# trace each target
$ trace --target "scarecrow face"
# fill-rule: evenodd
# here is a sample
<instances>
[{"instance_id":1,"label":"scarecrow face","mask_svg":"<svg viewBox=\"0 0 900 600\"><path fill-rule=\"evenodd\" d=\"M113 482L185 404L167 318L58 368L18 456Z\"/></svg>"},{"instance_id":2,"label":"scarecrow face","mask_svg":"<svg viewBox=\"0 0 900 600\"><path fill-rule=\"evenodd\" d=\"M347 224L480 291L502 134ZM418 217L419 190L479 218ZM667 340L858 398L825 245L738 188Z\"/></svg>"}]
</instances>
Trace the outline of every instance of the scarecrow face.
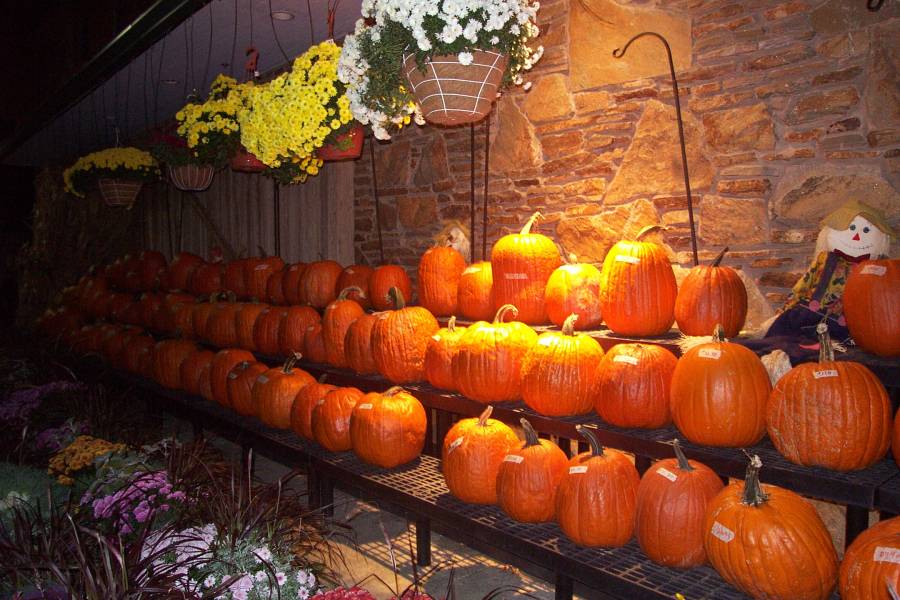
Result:
<instances>
[{"instance_id":1,"label":"scarecrow face","mask_svg":"<svg viewBox=\"0 0 900 600\"><path fill-rule=\"evenodd\" d=\"M829 250L838 250L851 257L857 257L869 254L875 254L879 252L876 248L881 249L885 243L886 234L861 215L857 215L847 229L839 230L829 229L827 238Z\"/></svg>"}]
</instances>

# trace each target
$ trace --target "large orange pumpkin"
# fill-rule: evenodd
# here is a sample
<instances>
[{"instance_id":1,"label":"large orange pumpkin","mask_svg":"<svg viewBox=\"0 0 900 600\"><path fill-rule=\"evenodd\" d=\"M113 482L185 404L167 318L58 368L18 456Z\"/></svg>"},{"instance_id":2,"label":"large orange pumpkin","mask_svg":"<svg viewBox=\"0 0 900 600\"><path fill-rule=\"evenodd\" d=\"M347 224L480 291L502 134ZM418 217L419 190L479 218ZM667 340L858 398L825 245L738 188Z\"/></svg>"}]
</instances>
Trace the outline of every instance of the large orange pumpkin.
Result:
<instances>
[{"instance_id":1,"label":"large orange pumpkin","mask_svg":"<svg viewBox=\"0 0 900 600\"><path fill-rule=\"evenodd\" d=\"M348 328L354 321L365 313L363 307L354 300L349 299L349 293L361 294L362 290L357 287L349 287L341 291L337 299L329 304L325 309L322 319L322 334L326 352L326 358L328 363L336 367L348 367L345 351L345 339Z\"/></svg>"},{"instance_id":2,"label":"large orange pumpkin","mask_svg":"<svg viewBox=\"0 0 900 600\"><path fill-rule=\"evenodd\" d=\"M222 290L222 286L223 266L219 263L203 263L196 268L193 272L189 284L189 292L194 295L200 297L207 297Z\"/></svg>"},{"instance_id":3,"label":"large orange pumpkin","mask_svg":"<svg viewBox=\"0 0 900 600\"><path fill-rule=\"evenodd\" d=\"M671 411L674 422L685 437L694 443L713 446L740 447L753 445L760 440L766 429L766 405L771 388L770 379L760 359L746 347L725 341L722 329L718 327L713 341L695 346L689 350L678 360L671 381Z\"/></svg>"},{"instance_id":4,"label":"large orange pumpkin","mask_svg":"<svg viewBox=\"0 0 900 600\"><path fill-rule=\"evenodd\" d=\"M191 354L181 363L180 370L180 376L181 386L188 394L200 395L200 380L201 374L204 368L208 368L214 357L214 353L210 350L197 350Z\"/></svg>"},{"instance_id":5,"label":"large orange pumpkin","mask_svg":"<svg viewBox=\"0 0 900 600\"><path fill-rule=\"evenodd\" d=\"M283 289L283 271L271 272L266 282L265 301L274 305L284 305L285 301Z\"/></svg>"},{"instance_id":6,"label":"large orange pumpkin","mask_svg":"<svg viewBox=\"0 0 900 600\"><path fill-rule=\"evenodd\" d=\"M456 385L452 371L452 362L458 350L458 343L466 328L456 326L456 316L449 318L447 327L441 329L431 337L427 344L424 365L426 378L431 385L446 390L456 390Z\"/></svg>"},{"instance_id":7,"label":"large orange pumpkin","mask_svg":"<svg viewBox=\"0 0 900 600\"><path fill-rule=\"evenodd\" d=\"M373 328L371 339L373 358L379 372L394 384L402 384L423 381L425 377L424 359L428 342L431 336L439 330L439 324L435 318L428 310L421 307L406 307L403 294L396 288L391 288L391 295L394 299L396 308L377 320Z\"/></svg>"},{"instance_id":8,"label":"large orange pumpkin","mask_svg":"<svg viewBox=\"0 0 900 600\"><path fill-rule=\"evenodd\" d=\"M895 461L900 467L900 409L898 409L898 413L895 414L893 427L892 430L892 440L891 444L892 452Z\"/></svg>"},{"instance_id":9,"label":"large orange pumpkin","mask_svg":"<svg viewBox=\"0 0 900 600\"><path fill-rule=\"evenodd\" d=\"M267 284L269 279L272 274L282 271L284 263L280 257L274 256L272 257L265 257L248 259L245 268L247 288L247 292L250 297L259 301L265 300L267 296Z\"/></svg>"},{"instance_id":10,"label":"large orange pumpkin","mask_svg":"<svg viewBox=\"0 0 900 600\"><path fill-rule=\"evenodd\" d=\"M165 256L161 252L150 250L143 250L139 255L139 265L138 269L140 281L140 290L153 290L158 288L162 274L166 271L167 263Z\"/></svg>"},{"instance_id":11,"label":"large orange pumpkin","mask_svg":"<svg viewBox=\"0 0 900 600\"><path fill-rule=\"evenodd\" d=\"M289 429L291 424L291 411L294 400L298 392L305 386L316 381L312 375L301 369L293 367L296 357L292 357L286 361L283 367L270 369L258 376L252 390L252 400L257 408L259 418L269 426L281 429Z\"/></svg>"},{"instance_id":12,"label":"large orange pumpkin","mask_svg":"<svg viewBox=\"0 0 900 600\"><path fill-rule=\"evenodd\" d=\"M196 337L202 340L208 340L207 329L207 325L210 318L218 308L216 303L212 302L203 302L192 305L192 328Z\"/></svg>"},{"instance_id":13,"label":"large orange pumpkin","mask_svg":"<svg viewBox=\"0 0 900 600\"><path fill-rule=\"evenodd\" d=\"M232 369L238 364L245 361L250 362L256 362L254 355L248 351L236 349L227 348L217 352L211 363L210 372L210 386L212 395L212 399L224 406L229 406L227 387L227 378Z\"/></svg>"},{"instance_id":14,"label":"large orange pumpkin","mask_svg":"<svg viewBox=\"0 0 900 600\"><path fill-rule=\"evenodd\" d=\"M391 296L391 288L398 288L405 302L412 299L412 284L406 272L402 267L395 265L382 265L375 268L369 279L369 289L371 305L376 310L382 311L394 308L394 300Z\"/></svg>"},{"instance_id":15,"label":"large orange pumpkin","mask_svg":"<svg viewBox=\"0 0 900 600\"><path fill-rule=\"evenodd\" d=\"M877 523L859 535L846 550L839 572L839 591L842 600L892 600L887 588L889 584L895 591L900 591L900 517L894 517Z\"/></svg>"},{"instance_id":16,"label":"large orange pumpkin","mask_svg":"<svg viewBox=\"0 0 900 600\"><path fill-rule=\"evenodd\" d=\"M350 421L353 410L357 403L364 395L359 389L351 387L344 387L335 389L325 394L323 398L317 402L313 409L311 420L313 436L317 443L327 450L334 452L350 451L353 447L350 435Z\"/></svg>"},{"instance_id":17,"label":"large orange pumpkin","mask_svg":"<svg viewBox=\"0 0 900 600\"><path fill-rule=\"evenodd\" d=\"M506 316L518 314L515 306L505 304L497 311L493 323L477 322L469 326L459 341L457 354L452 363L452 371L459 391L468 397L483 403L490 403L517 400L521 395L521 368L524 357L537 340L537 335L532 328L518 321L504 322Z\"/></svg>"},{"instance_id":18,"label":"large orange pumpkin","mask_svg":"<svg viewBox=\"0 0 900 600\"><path fill-rule=\"evenodd\" d=\"M258 416L258 408L254 401L252 391L258 377L270 369L264 363L244 361L234 367L229 373L226 380L228 403L237 413L246 416Z\"/></svg>"},{"instance_id":19,"label":"large orange pumpkin","mask_svg":"<svg viewBox=\"0 0 900 600\"><path fill-rule=\"evenodd\" d=\"M840 471L849 471L867 468L881 459L889 449L892 433L892 406L886 390L877 377L863 364L850 361L835 361L827 326L821 323L817 328L820 345L819 363L798 364L779 380L770 396L767 407L767 425L769 436L779 452L791 461L806 466L820 466Z\"/></svg>"},{"instance_id":20,"label":"large orange pumpkin","mask_svg":"<svg viewBox=\"0 0 900 600\"><path fill-rule=\"evenodd\" d=\"M134 374L152 377L152 362L153 350L156 344L156 340L152 337L148 335L136 335L130 339L129 344L124 347L122 361L123 369Z\"/></svg>"},{"instance_id":21,"label":"large orange pumpkin","mask_svg":"<svg viewBox=\"0 0 900 600\"><path fill-rule=\"evenodd\" d=\"M556 517L562 531L577 545L592 547L596 546L615 547L624 545L633 534L636 498L640 477L632 461L622 452L602 447L592 429L579 425L575 429L590 442L591 450L572 457L558 487L556 497Z\"/></svg>"},{"instance_id":22,"label":"large orange pumpkin","mask_svg":"<svg viewBox=\"0 0 900 600\"><path fill-rule=\"evenodd\" d=\"M523 323L540 324L547 322L547 314L544 297L547 282L552 273L561 263L558 249L551 239L541 234L531 233L532 226L541 215L537 212L532 215L518 234L510 234L502 237L493 245L491 253L491 265L493 277L493 300L495 308L510 303L519 309L519 318Z\"/></svg>"},{"instance_id":23,"label":"large orange pumpkin","mask_svg":"<svg viewBox=\"0 0 900 600\"><path fill-rule=\"evenodd\" d=\"M860 347L881 356L892 357L900 356L900 259L866 260L854 267L847 280L843 297L844 315L851 334Z\"/></svg>"},{"instance_id":24,"label":"large orange pumpkin","mask_svg":"<svg viewBox=\"0 0 900 600\"><path fill-rule=\"evenodd\" d=\"M308 264L301 275L299 282L299 295L300 303L307 304L322 310L337 297L336 283L343 269L339 263L331 260L324 260Z\"/></svg>"},{"instance_id":25,"label":"large orange pumpkin","mask_svg":"<svg viewBox=\"0 0 900 600\"><path fill-rule=\"evenodd\" d=\"M254 328L258 318L261 314L269 309L269 305L260 303L245 303L240 306L235 315L235 325L237 336L237 346L250 351L257 351L258 349L254 340Z\"/></svg>"},{"instance_id":26,"label":"large orange pumpkin","mask_svg":"<svg viewBox=\"0 0 900 600\"><path fill-rule=\"evenodd\" d=\"M300 284L301 278L306 267L306 263L298 262L287 266L282 272L282 282L281 286L286 305L296 305L301 304L301 293Z\"/></svg>"},{"instance_id":27,"label":"large orange pumpkin","mask_svg":"<svg viewBox=\"0 0 900 600\"><path fill-rule=\"evenodd\" d=\"M705 533L704 520L708 503L725 487L717 474L704 464L685 458L677 439L673 443L676 457L659 461L646 471L637 490L635 517L635 534L642 550L653 561L666 566L678 568L688 568L702 565L707 561L703 541Z\"/></svg>"},{"instance_id":28,"label":"large orange pumpkin","mask_svg":"<svg viewBox=\"0 0 900 600\"><path fill-rule=\"evenodd\" d=\"M704 521L704 544L709 561L725 580L754 598L789 600L823 600L829 597L837 578L837 556L829 533L815 509L807 500L788 490L772 485L762 485L759 481L759 470L763 463L755 455L750 462L745 480L731 483L710 501Z\"/></svg>"},{"instance_id":29,"label":"large orange pumpkin","mask_svg":"<svg viewBox=\"0 0 900 600\"><path fill-rule=\"evenodd\" d=\"M537 523L551 521L555 519L556 506L555 499L559 483L565 474L567 467L568 459L561 449L550 440L540 439L528 421L522 417L520 421L525 435L525 442L519 447L512 449L504 458L498 470L496 487L499 507L508 515L516 521Z\"/></svg>"},{"instance_id":30,"label":"large orange pumpkin","mask_svg":"<svg viewBox=\"0 0 900 600\"><path fill-rule=\"evenodd\" d=\"M457 295L458 313L464 318L474 321L488 321L494 313L492 288L493 284L491 262L476 262L465 269L460 277Z\"/></svg>"},{"instance_id":31,"label":"large orange pumpkin","mask_svg":"<svg viewBox=\"0 0 900 600\"><path fill-rule=\"evenodd\" d=\"M284 307L277 307L273 306L262 311L257 318L253 330L253 337L254 345L257 351L263 354L271 356L278 355L280 351L281 331L288 309Z\"/></svg>"},{"instance_id":32,"label":"large orange pumpkin","mask_svg":"<svg viewBox=\"0 0 900 600\"><path fill-rule=\"evenodd\" d=\"M239 259L228 262L223 271L222 284L224 289L232 293L237 299L243 299L248 297L248 288L246 271L247 259Z\"/></svg>"},{"instance_id":33,"label":"large orange pumpkin","mask_svg":"<svg viewBox=\"0 0 900 600\"><path fill-rule=\"evenodd\" d=\"M726 246L710 265L697 265L691 269L679 287L675 304L675 318L679 328L685 335L694 336L706 335L718 324L722 325L727 337L737 336L744 324L747 312L747 291L736 269L719 265L728 249Z\"/></svg>"},{"instance_id":34,"label":"large orange pumpkin","mask_svg":"<svg viewBox=\"0 0 900 600\"><path fill-rule=\"evenodd\" d=\"M665 426L671 421L670 404L670 389L672 376L678 361L674 354L662 346L650 344L617 344L608 351L600 362L594 407L599 416L608 423L625 428L657 428Z\"/></svg>"},{"instance_id":35,"label":"large orange pumpkin","mask_svg":"<svg viewBox=\"0 0 900 600\"><path fill-rule=\"evenodd\" d=\"M451 494L462 501L477 504L497 504L497 476L500 466L507 454L519 444L519 438L512 429L503 422L490 418L493 408L489 404L478 418L461 419L448 431L443 441L441 466L445 481Z\"/></svg>"},{"instance_id":36,"label":"large orange pumpkin","mask_svg":"<svg viewBox=\"0 0 900 600\"><path fill-rule=\"evenodd\" d=\"M238 342L236 315L243 305L235 303L218 303L206 322L204 329L207 341L218 348L232 348L237 346Z\"/></svg>"},{"instance_id":37,"label":"large orange pumpkin","mask_svg":"<svg viewBox=\"0 0 900 600\"><path fill-rule=\"evenodd\" d=\"M358 288L358 290L351 290L348 294L347 298L355 301L365 308L370 307L369 280L373 271L371 267L359 264L355 264L344 268L337 281L336 289L341 291L350 288Z\"/></svg>"},{"instance_id":38,"label":"large orange pumpkin","mask_svg":"<svg viewBox=\"0 0 900 600\"><path fill-rule=\"evenodd\" d=\"M418 267L418 296L420 305L426 308L436 316L449 316L457 312L457 299L459 280L466 267L465 258L454 248L450 246L439 246L430 248L422 255Z\"/></svg>"},{"instance_id":39,"label":"large orange pumpkin","mask_svg":"<svg viewBox=\"0 0 900 600\"><path fill-rule=\"evenodd\" d=\"M186 340L165 340L157 343L153 351L152 360L153 364L152 369L154 380L164 387L172 389L182 389L181 378L181 364L199 349L193 342Z\"/></svg>"},{"instance_id":40,"label":"large orange pumpkin","mask_svg":"<svg viewBox=\"0 0 900 600\"><path fill-rule=\"evenodd\" d=\"M305 340L307 328L320 322L320 316L316 310L308 306L288 306L286 310L279 332L279 342L280 353L286 357L298 352L306 355Z\"/></svg>"},{"instance_id":41,"label":"large orange pumpkin","mask_svg":"<svg viewBox=\"0 0 900 600\"><path fill-rule=\"evenodd\" d=\"M375 314L364 314L351 323L346 332L344 344L344 351L348 367L361 375L377 373L377 366L374 360L372 350L371 337L375 324L379 317L387 313L377 313Z\"/></svg>"},{"instance_id":42,"label":"large orange pumpkin","mask_svg":"<svg viewBox=\"0 0 900 600\"><path fill-rule=\"evenodd\" d=\"M675 277L665 249L656 243L640 241L642 237L657 227L648 227L638 234L637 241L619 241L607 253L602 267L600 285L600 306L604 321L611 330L622 335L637 336L654 336L668 332L674 321L674 307L677 290Z\"/></svg>"},{"instance_id":43,"label":"large orange pumpkin","mask_svg":"<svg viewBox=\"0 0 900 600\"><path fill-rule=\"evenodd\" d=\"M303 357L310 362L322 364L326 363L327 359L327 354L325 348L321 322L318 321L307 327L304 339L304 345L306 352Z\"/></svg>"},{"instance_id":44,"label":"large orange pumpkin","mask_svg":"<svg viewBox=\"0 0 900 600\"><path fill-rule=\"evenodd\" d=\"M583 333L575 334L574 327L579 315L573 313L565 320L561 332L549 331L542 333L523 359L521 370L521 395L526 404L540 414L551 416L570 416L588 413L592 409L598 377L598 366L603 356L603 350L597 341Z\"/></svg>"},{"instance_id":45,"label":"large orange pumpkin","mask_svg":"<svg viewBox=\"0 0 900 600\"><path fill-rule=\"evenodd\" d=\"M545 302L549 319L554 324L561 327L568 316L574 313L579 317L575 323L575 329L582 330L596 329L602 322L599 298L600 271L593 265L586 263L561 264L550 276L545 287Z\"/></svg>"},{"instance_id":46,"label":"large orange pumpkin","mask_svg":"<svg viewBox=\"0 0 900 600\"><path fill-rule=\"evenodd\" d=\"M291 411L291 429L303 438L314 440L314 436L312 428L312 412L319 401L323 399L328 392L337 389L334 385L324 383L325 375L322 375L317 382L312 383L300 389L295 398Z\"/></svg>"},{"instance_id":47,"label":"large orange pumpkin","mask_svg":"<svg viewBox=\"0 0 900 600\"><path fill-rule=\"evenodd\" d=\"M163 276L163 287L168 290L173 291L177 290L186 291L189 289L189 282L194 271L205 262L202 258L194 254L187 252L179 252L169 265L167 270Z\"/></svg>"},{"instance_id":48,"label":"large orange pumpkin","mask_svg":"<svg viewBox=\"0 0 900 600\"><path fill-rule=\"evenodd\" d=\"M427 427L427 422L425 410L420 401L400 387L395 386L382 393L378 392L368 393L357 402L352 411L350 422L350 435L354 453L364 462L385 468L391 468L415 460L420 454L424 445Z\"/></svg>"}]
</instances>

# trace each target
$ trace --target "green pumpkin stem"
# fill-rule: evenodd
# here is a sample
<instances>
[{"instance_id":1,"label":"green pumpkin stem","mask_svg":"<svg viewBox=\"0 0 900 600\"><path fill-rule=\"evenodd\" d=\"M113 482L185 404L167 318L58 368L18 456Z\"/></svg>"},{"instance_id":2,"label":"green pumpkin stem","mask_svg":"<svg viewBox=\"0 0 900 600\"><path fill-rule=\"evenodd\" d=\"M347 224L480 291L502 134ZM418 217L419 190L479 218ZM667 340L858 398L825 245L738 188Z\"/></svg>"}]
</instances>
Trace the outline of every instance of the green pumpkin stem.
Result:
<instances>
[{"instance_id":1,"label":"green pumpkin stem","mask_svg":"<svg viewBox=\"0 0 900 600\"><path fill-rule=\"evenodd\" d=\"M302 358L302 354L299 352L294 352L285 362L282 368L282 372L286 374L290 374L291 373L296 362Z\"/></svg>"},{"instance_id":2,"label":"green pumpkin stem","mask_svg":"<svg viewBox=\"0 0 900 600\"><path fill-rule=\"evenodd\" d=\"M520 418L520 423L524 431L525 437L525 443L523 448L526 448L540 444L540 440L536 432L528 420L524 418Z\"/></svg>"},{"instance_id":3,"label":"green pumpkin stem","mask_svg":"<svg viewBox=\"0 0 900 600\"><path fill-rule=\"evenodd\" d=\"M360 298L365 298L365 293L360 287L356 286L349 286L342 289L339 294L337 300L344 300L348 299L349 294L354 292L357 293Z\"/></svg>"},{"instance_id":4,"label":"green pumpkin stem","mask_svg":"<svg viewBox=\"0 0 900 600\"><path fill-rule=\"evenodd\" d=\"M834 361L834 351L827 325L825 322L821 322L816 326L816 330L820 345L819 352L819 362L821 363Z\"/></svg>"},{"instance_id":5,"label":"green pumpkin stem","mask_svg":"<svg viewBox=\"0 0 900 600\"><path fill-rule=\"evenodd\" d=\"M562 326L562 331L563 335L574 336L575 324L578 319L578 315L575 313L571 313L565 320Z\"/></svg>"},{"instance_id":6,"label":"green pumpkin stem","mask_svg":"<svg viewBox=\"0 0 900 600\"><path fill-rule=\"evenodd\" d=\"M481 427L485 427L492 413L493 409L493 405L488 405L478 418L478 425Z\"/></svg>"},{"instance_id":7,"label":"green pumpkin stem","mask_svg":"<svg viewBox=\"0 0 900 600\"><path fill-rule=\"evenodd\" d=\"M532 228L538 219L542 219L543 215L538 211L537 211L531 215L531 216L520 231L520 235L526 235L531 233Z\"/></svg>"},{"instance_id":8,"label":"green pumpkin stem","mask_svg":"<svg viewBox=\"0 0 900 600\"><path fill-rule=\"evenodd\" d=\"M673 446L679 469L683 471L691 471L695 470L693 466L691 466L687 458L684 454L679 441L676 437L673 441Z\"/></svg>"},{"instance_id":9,"label":"green pumpkin stem","mask_svg":"<svg viewBox=\"0 0 900 600\"><path fill-rule=\"evenodd\" d=\"M720 324L717 323L714 329L713 336L713 341L723 343L727 341L725 334L724 327Z\"/></svg>"},{"instance_id":10,"label":"green pumpkin stem","mask_svg":"<svg viewBox=\"0 0 900 600\"><path fill-rule=\"evenodd\" d=\"M761 487L759 479L759 471L762 466L762 462L758 455L752 455L746 471L742 499L742 503L749 506L759 506L768 500L768 495L764 493Z\"/></svg>"},{"instance_id":11,"label":"green pumpkin stem","mask_svg":"<svg viewBox=\"0 0 900 600\"><path fill-rule=\"evenodd\" d=\"M589 442L591 449L591 456L603 456L604 450L596 433L592 428L589 428L582 425L576 425L576 431Z\"/></svg>"},{"instance_id":12,"label":"green pumpkin stem","mask_svg":"<svg viewBox=\"0 0 900 600\"><path fill-rule=\"evenodd\" d=\"M447 328L450 333L455 332L456 328L456 319L455 315L450 317L448 321Z\"/></svg>"},{"instance_id":13,"label":"green pumpkin stem","mask_svg":"<svg viewBox=\"0 0 900 600\"><path fill-rule=\"evenodd\" d=\"M726 245L719 254L715 258L710 265L717 268L730 248Z\"/></svg>"},{"instance_id":14,"label":"green pumpkin stem","mask_svg":"<svg viewBox=\"0 0 900 600\"><path fill-rule=\"evenodd\" d=\"M388 291L387 295L394 307L394 310L399 310L405 308L406 304L406 300L401 290L397 287L393 285Z\"/></svg>"},{"instance_id":15,"label":"green pumpkin stem","mask_svg":"<svg viewBox=\"0 0 900 600\"><path fill-rule=\"evenodd\" d=\"M493 323L503 323L506 317L510 313L512 313L513 319L517 317L519 313L518 309L514 305L510 304L503 304L497 311L494 318Z\"/></svg>"},{"instance_id":16,"label":"green pumpkin stem","mask_svg":"<svg viewBox=\"0 0 900 600\"><path fill-rule=\"evenodd\" d=\"M650 225L646 226L639 231L635 238L635 241L641 241L642 238L649 233L663 229L663 226L659 224Z\"/></svg>"}]
</instances>

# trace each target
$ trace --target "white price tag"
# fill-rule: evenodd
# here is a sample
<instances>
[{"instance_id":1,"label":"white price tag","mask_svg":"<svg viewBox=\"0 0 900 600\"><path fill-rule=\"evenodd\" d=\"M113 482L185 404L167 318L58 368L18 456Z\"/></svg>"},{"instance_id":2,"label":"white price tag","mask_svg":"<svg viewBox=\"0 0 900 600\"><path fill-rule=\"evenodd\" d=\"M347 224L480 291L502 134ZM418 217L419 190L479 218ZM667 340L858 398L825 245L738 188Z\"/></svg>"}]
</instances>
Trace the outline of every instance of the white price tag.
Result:
<instances>
[{"instance_id":1,"label":"white price tag","mask_svg":"<svg viewBox=\"0 0 900 600\"><path fill-rule=\"evenodd\" d=\"M879 562L888 562L900 564L900 549L889 547L877 546L874 551L874 561Z\"/></svg>"},{"instance_id":2,"label":"white price tag","mask_svg":"<svg viewBox=\"0 0 900 600\"><path fill-rule=\"evenodd\" d=\"M632 356L626 355L616 355L613 360L613 362L620 363L626 363L632 365L638 365L639 363L638 358Z\"/></svg>"},{"instance_id":3,"label":"white price tag","mask_svg":"<svg viewBox=\"0 0 900 600\"><path fill-rule=\"evenodd\" d=\"M640 257L635 257L624 255L617 255L615 258L615 262L624 262L630 264L640 264Z\"/></svg>"},{"instance_id":4,"label":"white price tag","mask_svg":"<svg viewBox=\"0 0 900 600\"><path fill-rule=\"evenodd\" d=\"M660 475L673 482L677 480L677 474L669 470L664 467L661 467L657 469L656 473Z\"/></svg>"},{"instance_id":5,"label":"white price tag","mask_svg":"<svg viewBox=\"0 0 900 600\"><path fill-rule=\"evenodd\" d=\"M477 266L471 266L466 268L463 272L463 274L471 274L476 273L481 271L481 268Z\"/></svg>"},{"instance_id":6,"label":"white price tag","mask_svg":"<svg viewBox=\"0 0 900 600\"><path fill-rule=\"evenodd\" d=\"M582 474L587 472L588 468L587 466L573 466L569 468L569 474Z\"/></svg>"},{"instance_id":7,"label":"white price tag","mask_svg":"<svg viewBox=\"0 0 900 600\"><path fill-rule=\"evenodd\" d=\"M254 270L261 270L268 269L269 267L269 265L264 263L262 264L260 264L255 267Z\"/></svg>"},{"instance_id":8,"label":"white price tag","mask_svg":"<svg viewBox=\"0 0 900 600\"><path fill-rule=\"evenodd\" d=\"M319 406L324 404L325 403L325 399L323 397L316 402L316 406Z\"/></svg>"},{"instance_id":9,"label":"white price tag","mask_svg":"<svg viewBox=\"0 0 900 600\"><path fill-rule=\"evenodd\" d=\"M715 537L726 543L730 542L734 539L735 535L733 531L727 527L723 525L717 521L715 521L711 529L711 534Z\"/></svg>"},{"instance_id":10,"label":"white price tag","mask_svg":"<svg viewBox=\"0 0 900 600\"><path fill-rule=\"evenodd\" d=\"M884 276L887 271L887 267L881 265L873 264L865 265L861 270L861 274L870 275L880 276Z\"/></svg>"},{"instance_id":11,"label":"white price tag","mask_svg":"<svg viewBox=\"0 0 900 600\"><path fill-rule=\"evenodd\" d=\"M431 340L432 339L437 342L441 340L441 336L439 334L435 334L431 336Z\"/></svg>"},{"instance_id":12,"label":"white price tag","mask_svg":"<svg viewBox=\"0 0 900 600\"><path fill-rule=\"evenodd\" d=\"M264 384L268 383L269 379L266 375L261 375L257 378L257 382Z\"/></svg>"},{"instance_id":13,"label":"white price tag","mask_svg":"<svg viewBox=\"0 0 900 600\"><path fill-rule=\"evenodd\" d=\"M517 455L507 455L504 459L503 463L504 462L509 462L518 464L523 462L524 458L523 456Z\"/></svg>"},{"instance_id":14,"label":"white price tag","mask_svg":"<svg viewBox=\"0 0 900 600\"><path fill-rule=\"evenodd\" d=\"M365 403L357 405L358 410L370 410L373 408L373 404L369 403Z\"/></svg>"},{"instance_id":15,"label":"white price tag","mask_svg":"<svg viewBox=\"0 0 900 600\"><path fill-rule=\"evenodd\" d=\"M462 444L464 440L464 436L461 436L457 438L449 445L448 450L448 454L457 448Z\"/></svg>"},{"instance_id":16,"label":"white price tag","mask_svg":"<svg viewBox=\"0 0 900 600\"><path fill-rule=\"evenodd\" d=\"M525 280L529 279L528 275L524 273L505 273L504 275L505 279L510 280Z\"/></svg>"},{"instance_id":17,"label":"white price tag","mask_svg":"<svg viewBox=\"0 0 900 600\"><path fill-rule=\"evenodd\" d=\"M714 348L701 348L698 353L698 357L705 358L717 360L721 357L721 350Z\"/></svg>"},{"instance_id":18,"label":"white price tag","mask_svg":"<svg viewBox=\"0 0 900 600\"><path fill-rule=\"evenodd\" d=\"M813 373L814 378L817 379L834 377L838 377L838 371L834 369L827 369L823 370L815 371Z\"/></svg>"}]
</instances>

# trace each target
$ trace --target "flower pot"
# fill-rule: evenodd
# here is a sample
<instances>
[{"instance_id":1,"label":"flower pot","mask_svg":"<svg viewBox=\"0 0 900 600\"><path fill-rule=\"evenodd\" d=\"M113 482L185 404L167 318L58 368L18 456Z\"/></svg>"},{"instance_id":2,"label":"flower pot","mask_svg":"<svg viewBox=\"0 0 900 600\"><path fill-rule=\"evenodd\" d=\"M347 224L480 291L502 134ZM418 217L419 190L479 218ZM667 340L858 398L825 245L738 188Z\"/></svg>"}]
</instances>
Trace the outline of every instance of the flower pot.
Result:
<instances>
[{"instance_id":1,"label":"flower pot","mask_svg":"<svg viewBox=\"0 0 900 600\"><path fill-rule=\"evenodd\" d=\"M98 181L98 188L105 203L109 206L124 206L130 209L142 187L143 183L141 181L125 179L114 179L100 178Z\"/></svg>"},{"instance_id":2,"label":"flower pot","mask_svg":"<svg viewBox=\"0 0 900 600\"><path fill-rule=\"evenodd\" d=\"M361 124L355 123L351 128L344 132L333 136L329 136L328 140L325 145L318 149L316 153L319 158L324 161L337 161L355 159L361 155L364 137L364 131Z\"/></svg>"},{"instance_id":3,"label":"flower pot","mask_svg":"<svg viewBox=\"0 0 900 600\"><path fill-rule=\"evenodd\" d=\"M189 164L174 167L169 165L168 170L170 179L177 189L184 191L204 191L210 186L215 172L214 165L197 165Z\"/></svg>"},{"instance_id":4,"label":"flower pot","mask_svg":"<svg viewBox=\"0 0 900 600\"><path fill-rule=\"evenodd\" d=\"M405 56L402 69L413 93L421 107L424 118L430 123L442 125L456 125L480 121L490 112L492 104L496 97L508 62L507 55L490 51L473 51L473 61L468 66L460 63L456 54L434 56L430 61L426 61L424 72L419 70L414 54Z\"/></svg>"},{"instance_id":5,"label":"flower pot","mask_svg":"<svg viewBox=\"0 0 900 600\"><path fill-rule=\"evenodd\" d=\"M241 148L232 158L230 162L231 170L248 173L260 173L266 170L267 166L254 155L245 149Z\"/></svg>"}]
</instances>

